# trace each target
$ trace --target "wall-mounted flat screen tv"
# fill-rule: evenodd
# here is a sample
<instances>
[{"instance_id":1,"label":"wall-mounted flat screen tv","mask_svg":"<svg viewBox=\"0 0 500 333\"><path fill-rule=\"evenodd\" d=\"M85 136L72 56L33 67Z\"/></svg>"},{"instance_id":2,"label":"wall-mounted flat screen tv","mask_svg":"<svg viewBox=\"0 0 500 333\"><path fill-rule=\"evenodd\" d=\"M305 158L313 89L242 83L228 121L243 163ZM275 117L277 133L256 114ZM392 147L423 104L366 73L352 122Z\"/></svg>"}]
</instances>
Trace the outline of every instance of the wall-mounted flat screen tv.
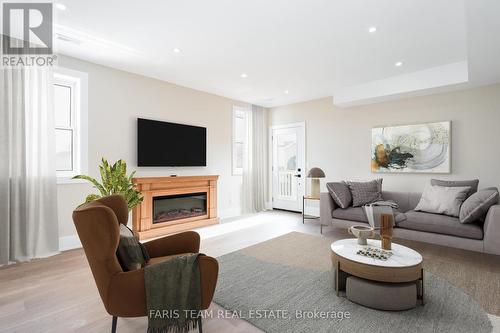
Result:
<instances>
[{"instance_id":1,"label":"wall-mounted flat screen tv","mask_svg":"<svg viewBox=\"0 0 500 333\"><path fill-rule=\"evenodd\" d=\"M169 166L206 166L206 128L202 127L173 123L138 118L138 166L150 166L154 167Z\"/></svg>"}]
</instances>

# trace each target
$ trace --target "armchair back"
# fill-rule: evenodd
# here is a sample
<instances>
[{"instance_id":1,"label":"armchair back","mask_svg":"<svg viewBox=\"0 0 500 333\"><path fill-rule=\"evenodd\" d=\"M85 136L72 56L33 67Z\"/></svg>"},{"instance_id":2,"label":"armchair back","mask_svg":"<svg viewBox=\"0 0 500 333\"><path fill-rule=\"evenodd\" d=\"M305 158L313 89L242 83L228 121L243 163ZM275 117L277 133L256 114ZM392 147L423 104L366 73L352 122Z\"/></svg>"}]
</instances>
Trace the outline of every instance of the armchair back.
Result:
<instances>
[{"instance_id":1,"label":"armchair back","mask_svg":"<svg viewBox=\"0 0 500 333\"><path fill-rule=\"evenodd\" d=\"M110 284L113 276L118 273L123 271L116 256L119 240L119 223L127 224L128 216L128 209L125 200L120 195L111 195L83 205L76 209L73 213L73 219L76 229L84 250L97 286L100 296L107 311L110 312L109 305L109 296Z\"/></svg>"}]
</instances>

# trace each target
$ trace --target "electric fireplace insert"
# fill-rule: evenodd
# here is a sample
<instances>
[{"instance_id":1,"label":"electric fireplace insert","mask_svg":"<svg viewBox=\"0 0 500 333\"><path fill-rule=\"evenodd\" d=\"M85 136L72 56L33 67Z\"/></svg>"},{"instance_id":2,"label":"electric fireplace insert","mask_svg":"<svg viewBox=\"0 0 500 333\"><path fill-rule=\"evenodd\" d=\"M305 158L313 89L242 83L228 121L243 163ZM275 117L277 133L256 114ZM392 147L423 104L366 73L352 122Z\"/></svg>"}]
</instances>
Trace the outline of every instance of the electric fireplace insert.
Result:
<instances>
[{"instance_id":1,"label":"electric fireplace insert","mask_svg":"<svg viewBox=\"0 0 500 333\"><path fill-rule=\"evenodd\" d=\"M199 193L194 193L171 195L153 197L153 224L164 223L194 217L207 215L207 192L201 192Z\"/></svg>"}]
</instances>

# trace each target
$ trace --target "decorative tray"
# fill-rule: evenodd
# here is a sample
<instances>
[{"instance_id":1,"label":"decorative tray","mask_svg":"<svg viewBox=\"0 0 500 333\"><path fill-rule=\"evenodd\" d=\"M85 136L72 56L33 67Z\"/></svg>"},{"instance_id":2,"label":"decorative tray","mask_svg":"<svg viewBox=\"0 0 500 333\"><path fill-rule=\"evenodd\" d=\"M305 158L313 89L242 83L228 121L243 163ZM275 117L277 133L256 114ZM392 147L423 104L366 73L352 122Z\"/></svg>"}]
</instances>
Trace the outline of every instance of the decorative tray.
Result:
<instances>
[{"instance_id":1,"label":"decorative tray","mask_svg":"<svg viewBox=\"0 0 500 333\"><path fill-rule=\"evenodd\" d=\"M383 250L378 248L374 248L368 247L368 248L357 250L356 254L381 260L387 260L392 256L392 252L390 251Z\"/></svg>"}]
</instances>

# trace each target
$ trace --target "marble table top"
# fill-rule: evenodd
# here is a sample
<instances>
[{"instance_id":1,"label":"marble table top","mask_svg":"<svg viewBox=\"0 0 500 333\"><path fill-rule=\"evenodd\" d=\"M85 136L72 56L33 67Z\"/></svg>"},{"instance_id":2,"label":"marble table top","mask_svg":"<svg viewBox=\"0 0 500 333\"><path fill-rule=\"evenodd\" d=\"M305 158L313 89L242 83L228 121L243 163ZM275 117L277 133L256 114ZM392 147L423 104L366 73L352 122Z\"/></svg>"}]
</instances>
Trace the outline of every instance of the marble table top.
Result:
<instances>
[{"instance_id":1,"label":"marble table top","mask_svg":"<svg viewBox=\"0 0 500 333\"><path fill-rule=\"evenodd\" d=\"M357 242L357 238L350 238L333 242L331 245L331 250L337 255L355 262L382 267L410 267L422 263L423 259L421 255L417 251L396 243L392 243L392 254L387 260L383 260L356 254L359 249L376 248L381 249L381 241L379 240L367 239L367 245L359 245Z\"/></svg>"}]
</instances>

